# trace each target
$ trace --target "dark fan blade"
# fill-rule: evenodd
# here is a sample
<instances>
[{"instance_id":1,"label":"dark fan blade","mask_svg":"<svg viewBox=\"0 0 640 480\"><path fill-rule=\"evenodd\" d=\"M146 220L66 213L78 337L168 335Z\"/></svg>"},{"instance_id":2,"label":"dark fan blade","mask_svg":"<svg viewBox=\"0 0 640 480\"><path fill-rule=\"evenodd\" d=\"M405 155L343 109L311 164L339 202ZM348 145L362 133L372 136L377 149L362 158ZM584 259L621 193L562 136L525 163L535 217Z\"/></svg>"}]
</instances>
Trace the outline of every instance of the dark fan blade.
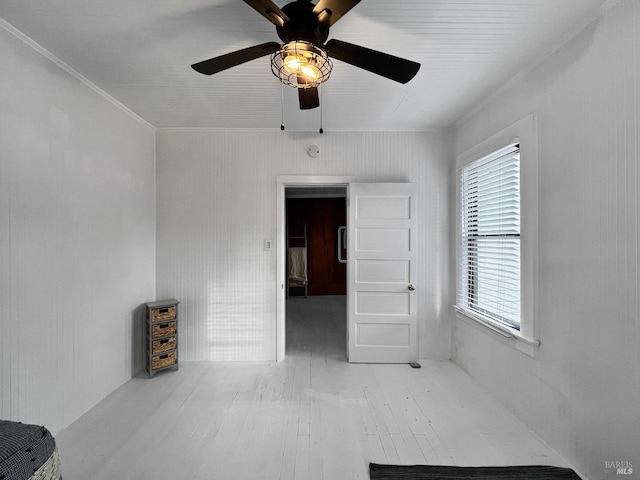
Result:
<instances>
[{"instance_id":1,"label":"dark fan blade","mask_svg":"<svg viewBox=\"0 0 640 480\"><path fill-rule=\"evenodd\" d=\"M318 15L318 19L321 25L326 26L331 26L345 14L362 0L320 0L313 9L314 14Z\"/></svg>"},{"instance_id":2,"label":"dark fan blade","mask_svg":"<svg viewBox=\"0 0 640 480\"><path fill-rule=\"evenodd\" d=\"M211 75L258 58L275 52L280 49L280 44L273 42L268 42L262 44L236 51L191 65L193 69L202 74Z\"/></svg>"},{"instance_id":3,"label":"dark fan blade","mask_svg":"<svg viewBox=\"0 0 640 480\"><path fill-rule=\"evenodd\" d=\"M338 40L333 39L326 43L325 50L329 56L363 69L401 83L405 84L411 80L417 73L420 67L418 63L391 55L363 47Z\"/></svg>"},{"instance_id":4,"label":"dark fan blade","mask_svg":"<svg viewBox=\"0 0 640 480\"><path fill-rule=\"evenodd\" d=\"M270 0L243 0L249 5L257 11L275 25L281 27L289 20L288 16L274 3Z\"/></svg>"},{"instance_id":5,"label":"dark fan blade","mask_svg":"<svg viewBox=\"0 0 640 480\"><path fill-rule=\"evenodd\" d=\"M313 87L314 88L299 88L298 91L300 109L304 110L316 108L320 105L319 101L319 97L317 88Z\"/></svg>"}]
</instances>

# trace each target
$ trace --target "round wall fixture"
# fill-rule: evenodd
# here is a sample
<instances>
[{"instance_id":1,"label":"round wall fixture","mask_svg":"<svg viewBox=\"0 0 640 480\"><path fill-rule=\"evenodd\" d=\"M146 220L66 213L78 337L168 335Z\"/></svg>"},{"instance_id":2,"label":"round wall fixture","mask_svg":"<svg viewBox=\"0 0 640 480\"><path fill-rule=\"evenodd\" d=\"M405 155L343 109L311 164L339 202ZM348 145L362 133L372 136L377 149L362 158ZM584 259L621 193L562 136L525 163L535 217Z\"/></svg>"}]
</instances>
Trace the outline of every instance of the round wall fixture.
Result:
<instances>
[{"instance_id":1,"label":"round wall fixture","mask_svg":"<svg viewBox=\"0 0 640 480\"><path fill-rule=\"evenodd\" d=\"M307 153L310 157L314 158L318 157L319 153L319 149L318 146L314 145L310 145L307 150Z\"/></svg>"}]
</instances>

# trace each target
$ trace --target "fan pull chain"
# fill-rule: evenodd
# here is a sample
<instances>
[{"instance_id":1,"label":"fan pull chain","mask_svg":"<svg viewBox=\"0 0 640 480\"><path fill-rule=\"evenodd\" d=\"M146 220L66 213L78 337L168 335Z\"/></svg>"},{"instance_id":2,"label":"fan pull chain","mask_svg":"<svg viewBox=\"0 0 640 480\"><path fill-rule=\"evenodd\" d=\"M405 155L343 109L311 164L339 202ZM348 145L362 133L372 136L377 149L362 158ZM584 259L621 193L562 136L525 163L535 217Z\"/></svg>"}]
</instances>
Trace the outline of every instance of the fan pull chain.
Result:
<instances>
[{"instance_id":1,"label":"fan pull chain","mask_svg":"<svg viewBox=\"0 0 640 480\"><path fill-rule=\"evenodd\" d=\"M322 134L324 133L323 128L323 117L322 115L323 111L322 92L322 88L318 87L319 98L320 108L320 124L319 133Z\"/></svg>"},{"instance_id":2,"label":"fan pull chain","mask_svg":"<svg viewBox=\"0 0 640 480\"><path fill-rule=\"evenodd\" d=\"M285 131L284 116L284 84L281 83L281 125L280 127L281 131Z\"/></svg>"}]
</instances>

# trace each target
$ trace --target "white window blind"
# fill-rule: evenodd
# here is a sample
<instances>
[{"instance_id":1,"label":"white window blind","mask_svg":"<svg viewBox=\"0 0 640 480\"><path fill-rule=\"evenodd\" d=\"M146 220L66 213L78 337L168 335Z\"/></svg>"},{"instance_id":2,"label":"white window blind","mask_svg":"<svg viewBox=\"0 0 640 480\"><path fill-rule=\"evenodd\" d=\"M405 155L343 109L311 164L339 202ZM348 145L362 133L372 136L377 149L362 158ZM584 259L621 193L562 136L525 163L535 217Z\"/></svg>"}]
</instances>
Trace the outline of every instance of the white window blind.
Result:
<instances>
[{"instance_id":1,"label":"white window blind","mask_svg":"<svg viewBox=\"0 0 640 480\"><path fill-rule=\"evenodd\" d=\"M459 280L457 307L464 311L519 330L521 313L520 183L520 151L518 145L511 145L469 164L461 169L461 222Z\"/></svg>"}]
</instances>

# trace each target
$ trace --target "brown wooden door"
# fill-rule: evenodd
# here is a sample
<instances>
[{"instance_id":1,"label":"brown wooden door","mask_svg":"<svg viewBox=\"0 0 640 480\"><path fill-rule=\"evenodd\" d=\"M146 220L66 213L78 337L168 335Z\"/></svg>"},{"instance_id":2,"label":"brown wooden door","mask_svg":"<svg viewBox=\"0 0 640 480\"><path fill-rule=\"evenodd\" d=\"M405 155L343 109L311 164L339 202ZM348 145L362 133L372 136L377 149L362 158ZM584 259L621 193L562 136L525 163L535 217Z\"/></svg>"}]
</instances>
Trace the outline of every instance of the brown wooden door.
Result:
<instances>
[{"instance_id":1,"label":"brown wooden door","mask_svg":"<svg viewBox=\"0 0 640 480\"><path fill-rule=\"evenodd\" d=\"M346 295L346 264L340 263L338 259L338 249L337 236L339 227L346 225L346 203L345 198L289 198L286 204L286 219L289 236L302 236L305 224L307 233L307 273L309 281L308 288L308 295ZM304 289L291 288L290 295L304 295Z\"/></svg>"}]
</instances>

